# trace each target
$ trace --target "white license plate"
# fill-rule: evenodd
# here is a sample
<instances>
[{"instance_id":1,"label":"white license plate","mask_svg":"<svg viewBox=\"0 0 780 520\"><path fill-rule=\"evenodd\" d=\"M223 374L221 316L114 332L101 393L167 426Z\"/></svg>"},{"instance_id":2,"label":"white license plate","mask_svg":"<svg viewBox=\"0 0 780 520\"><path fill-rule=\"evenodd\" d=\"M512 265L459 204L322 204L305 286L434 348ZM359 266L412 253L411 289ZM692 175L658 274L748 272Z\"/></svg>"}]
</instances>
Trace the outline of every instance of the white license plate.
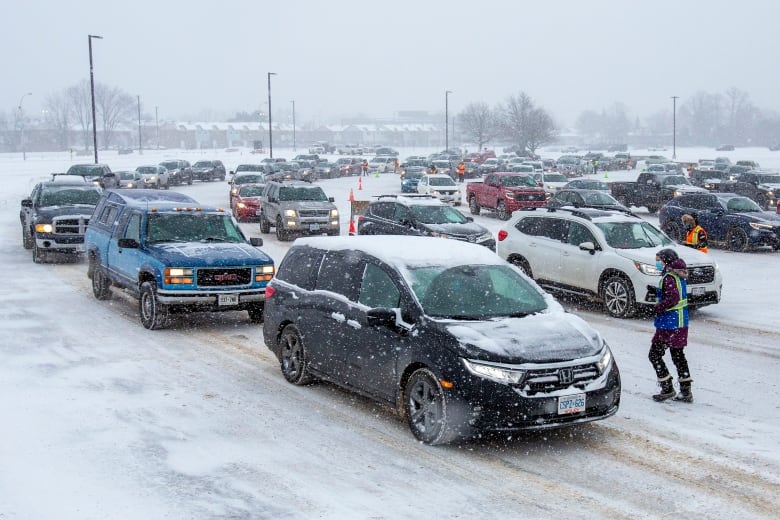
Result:
<instances>
[{"instance_id":1,"label":"white license plate","mask_svg":"<svg viewBox=\"0 0 780 520\"><path fill-rule=\"evenodd\" d=\"M316 224L310 224L310 230L313 231L317 231L320 229L320 225L315 223Z\"/></svg>"},{"instance_id":2,"label":"white license plate","mask_svg":"<svg viewBox=\"0 0 780 520\"><path fill-rule=\"evenodd\" d=\"M218 306L224 306L237 305L239 302L239 294L218 294Z\"/></svg>"},{"instance_id":3,"label":"white license plate","mask_svg":"<svg viewBox=\"0 0 780 520\"><path fill-rule=\"evenodd\" d=\"M705 292L705 288L703 287L692 287L690 293L692 295L703 295Z\"/></svg>"},{"instance_id":4,"label":"white license plate","mask_svg":"<svg viewBox=\"0 0 780 520\"><path fill-rule=\"evenodd\" d=\"M586 394L578 394L566 396L562 396L558 398L558 414L560 415L571 414L585 411L586 407Z\"/></svg>"},{"instance_id":5,"label":"white license plate","mask_svg":"<svg viewBox=\"0 0 780 520\"><path fill-rule=\"evenodd\" d=\"M255 213L256 217L257 216L261 215L262 211L260 210L256 210Z\"/></svg>"}]
</instances>

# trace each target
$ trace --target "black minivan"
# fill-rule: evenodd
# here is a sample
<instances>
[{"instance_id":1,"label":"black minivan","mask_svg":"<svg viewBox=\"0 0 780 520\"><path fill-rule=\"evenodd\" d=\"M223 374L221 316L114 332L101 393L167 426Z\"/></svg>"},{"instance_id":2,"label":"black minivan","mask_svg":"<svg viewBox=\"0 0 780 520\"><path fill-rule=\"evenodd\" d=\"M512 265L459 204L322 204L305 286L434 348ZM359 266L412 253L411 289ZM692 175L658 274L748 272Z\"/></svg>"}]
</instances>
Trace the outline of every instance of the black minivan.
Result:
<instances>
[{"instance_id":1,"label":"black minivan","mask_svg":"<svg viewBox=\"0 0 780 520\"><path fill-rule=\"evenodd\" d=\"M519 270L483 247L465 242L427 237L389 236L299 238L289 250L265 292L264 342L280 361L282 374L289 382L300 386L321 378L388 405L407 418L412 434L426 444L439 444L473 436L478 432L554 428L607 418L618 411L621 389L619 370L603 337L583 320L564 311L560 305Z\"/></svg>"}]
</instances>

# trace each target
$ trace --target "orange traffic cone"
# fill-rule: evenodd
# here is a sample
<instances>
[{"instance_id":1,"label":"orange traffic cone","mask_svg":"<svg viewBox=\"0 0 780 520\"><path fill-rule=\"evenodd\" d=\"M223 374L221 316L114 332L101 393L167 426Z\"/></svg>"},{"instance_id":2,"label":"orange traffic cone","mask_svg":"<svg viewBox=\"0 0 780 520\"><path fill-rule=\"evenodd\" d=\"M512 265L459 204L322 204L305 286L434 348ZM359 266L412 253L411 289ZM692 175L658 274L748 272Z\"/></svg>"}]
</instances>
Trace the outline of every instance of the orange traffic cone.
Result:
<instances>
[{"instance_id":1,"label":"orange traffic cone","mask_svg":"<svg viewBox=\"0 0 780 520\"><path fill-rule=\"evenodd\" d=\"M359 177L358 190L362 190L363 189L362 182L362 177Z\"/></svg>"},{"instance_id":2,"label":"orange traffic cone","mask_svg":"<svg viewBox=\"0 0 780 520\"><path fill-rule=\"evenodd\" d=\"M350 189L349 198L348 196L348 201L353 201L355 200L353 191L354 190Z\"/></svg>"},{"instance_id":3,"label":"orange traffic cone","mask_svg":"<svg viewBox=\"0 0 780 520\"><path fill-rule=\"evenodd\" d=\"M355 220L351 218L350 220L348 232L349 236L354 236L356 235L356 231L354 221Z\"/></svg>"}]
</instances>

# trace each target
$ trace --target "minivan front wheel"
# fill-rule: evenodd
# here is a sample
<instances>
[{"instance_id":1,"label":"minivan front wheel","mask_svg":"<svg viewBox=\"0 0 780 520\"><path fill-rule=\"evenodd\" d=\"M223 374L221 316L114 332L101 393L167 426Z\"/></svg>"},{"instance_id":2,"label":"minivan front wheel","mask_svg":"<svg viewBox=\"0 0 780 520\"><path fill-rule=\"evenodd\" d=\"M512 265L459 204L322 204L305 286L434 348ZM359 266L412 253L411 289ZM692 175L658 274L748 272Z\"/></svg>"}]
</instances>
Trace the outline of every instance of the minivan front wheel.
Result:
<instances>
[{"instance_id":1,"label":"minivan front wheel","mask_svg":"<svg viewBox=\"0 0 780 520\"><path fill-rule=\"evenodd\" d=\"M459 432L453 427L450 414L450 403L438 379L429 368L421 368L412 373L405 387L404 396L404 410L412 434L420 441L426 444L433 445L451 442L460 436Z\"/></svg>"},{"instance_id":2,"label":"minivan front wheel","mask_svg":"<svg viewBox=\"0 0 780 520\"><path fill-rule=\"evenodd\" d=\"M279 347L281 370L286 380L291 383L297 385L304 385L311 382L312 378L308 371L306 364L306 354L304 344L299 331L294 325L287 325L283 330L279 340Z\"/></svg>"},{"instance_id":3,"label":"minivan front wheel","mask_svg":"<svg viewBox=\"0 0 780 520\"><path fill-rule=\"evenodd\" d=\"M602 296L606 311L612 316L616 318L628 318L633 316L635 307L634 294L631 283L625 278L621 276L613 276L604 283L602 290Z\"/></svg>"}]
</instances>

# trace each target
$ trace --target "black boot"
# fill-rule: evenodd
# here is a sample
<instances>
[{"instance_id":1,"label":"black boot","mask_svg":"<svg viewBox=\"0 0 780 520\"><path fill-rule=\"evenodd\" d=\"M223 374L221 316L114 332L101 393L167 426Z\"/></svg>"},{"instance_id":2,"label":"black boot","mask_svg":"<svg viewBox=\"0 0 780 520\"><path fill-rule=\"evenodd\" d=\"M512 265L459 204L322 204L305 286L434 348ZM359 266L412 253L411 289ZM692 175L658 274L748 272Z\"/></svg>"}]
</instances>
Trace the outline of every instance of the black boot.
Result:
<instances>
[{"instance_id":1,"label":"black boot","mask_svg":"<svg viewBox=\"0 0 780 520\"><path fill-rule=\"evenodd\" d=\"M671 398L675 397L676 393L674 389L671 375L667 375L664 379L658 379L661 389L660 393L653 395L652 397L655 401L660 402L664 401Z\"/></svg>"},{"instance_id":2,"label":"black boot","mask_svg":"<svg viewBox=\"0 0 780 520\"><path fill-rule=\"evenodd\" d=\"M692 378L681 378L678 379L680 391L674 398L674 400L682 402L691 403L693 402L693 397L691 389Z\"/></svg>"}]
</instances>

